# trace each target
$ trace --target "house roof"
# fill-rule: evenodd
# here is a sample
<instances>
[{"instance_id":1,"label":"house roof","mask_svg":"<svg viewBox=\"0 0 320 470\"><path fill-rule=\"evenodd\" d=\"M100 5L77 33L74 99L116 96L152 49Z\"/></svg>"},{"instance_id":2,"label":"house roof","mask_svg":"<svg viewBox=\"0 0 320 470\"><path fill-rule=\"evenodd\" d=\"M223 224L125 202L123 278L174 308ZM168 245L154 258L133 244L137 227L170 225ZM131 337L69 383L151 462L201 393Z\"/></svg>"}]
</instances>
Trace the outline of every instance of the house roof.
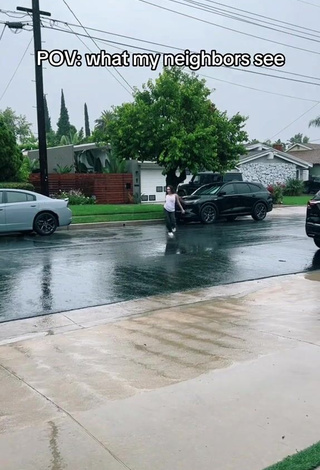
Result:
<instances>
[{"instance_id":1,"label":"house roof","mask_svg":"<svg viewBox=\"0 0 320 470\"><path fill-rule=\"evenodd\" d=\"M291 155L296 156L296 155L302 160L307 161L313 164L320 164L320 144L309 143L307 144L295 144L288 149L288 153ZM295 149L296 147L296 150L292 150Z\"/></svg>"},{"instance_id":2,"label":"house roof","mask_svg":"<svg viewBox=\"0 0 320 470\"><path fill-rule=\"evenodd\" d=\"M307 169L313 166L312 162L307 161L309 160L300 159L300 151L299 153L299 157L295 156L297 152L293 152L293 154L289 154L288 152L283 152L279 150L264 144L258 143L260 144L255 144L246 146L247 150L247 154L240 156L240 165L256 160L260 158L271 156L270 160L275 156L281 159L285 162L292 163L299 166L304 169Z\"/></svg>"}]
</instances>

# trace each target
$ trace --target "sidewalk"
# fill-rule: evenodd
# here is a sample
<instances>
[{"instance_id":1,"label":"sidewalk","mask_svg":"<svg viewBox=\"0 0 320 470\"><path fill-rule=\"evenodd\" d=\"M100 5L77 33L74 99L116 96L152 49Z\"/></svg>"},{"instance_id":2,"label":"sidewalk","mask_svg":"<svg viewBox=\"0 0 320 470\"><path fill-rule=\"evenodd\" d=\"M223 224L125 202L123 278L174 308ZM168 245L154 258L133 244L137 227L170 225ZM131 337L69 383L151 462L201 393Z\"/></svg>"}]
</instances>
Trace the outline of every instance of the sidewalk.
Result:
<instances>
[{"instance_id":1,"label":"sidewalk","mask_svg":"<svg viewBox=\"0 0 320 470\"><path fill-rule=\"evenodd\" d=\"M92 223L72 224L66 227L59 228L59 230L91 229L94 228L115 227L124 226L149 225L160 224L164 224L164 218L159 219L141 220L122 221L114 222L102 222ZM277 205L271 212L267 214L267 219L275 217L294 216L306 216L306 206L285 206Z\"/></svg>"},{"instance_id":2,"label":"sidewalk","mask_svg":"<svg viewBox=\"0 0 320 470\"><path fill-rule=\"evenodd\" d=\"M320 415L319 392L320 344L319 301L320 271L305 275L295 275L223 286L86 309L0 325L0 442L1 470L41 470L45 469L106 470L259 470L318 441Z\"/></svg>"}]
</instances>

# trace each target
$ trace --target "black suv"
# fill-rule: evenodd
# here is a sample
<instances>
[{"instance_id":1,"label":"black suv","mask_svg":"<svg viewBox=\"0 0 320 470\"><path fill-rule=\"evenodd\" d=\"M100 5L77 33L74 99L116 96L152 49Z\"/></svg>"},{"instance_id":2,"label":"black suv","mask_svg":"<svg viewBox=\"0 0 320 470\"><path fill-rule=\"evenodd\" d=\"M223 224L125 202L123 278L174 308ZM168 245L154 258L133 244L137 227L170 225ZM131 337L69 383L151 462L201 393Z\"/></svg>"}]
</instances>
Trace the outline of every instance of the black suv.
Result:
<instances>
[{"instance_id":1,"label":"black suv","mask_svg":"<svg viewBox=\"0 0 320 470\"><path fill-rule=\"evenodd\" d=\"M316 246L320 248L320 190L308 203L307 207L306 220L306 233L309 237L313 238Z\"/></svg>"},{"instance_id":2,"label":"black suv","mask_svg":"<svg viewBox=\"0 0 320 470\"><path fill-rule=\"evenodd\" d=\"M189 196L182 197L182 204L186 214L182 214L180 210L176 210L177 222L199 220L203 223L210 224L214 222L220 217L226 217L228 221L235 220L237 216L251 215L253 219L258 221L263 220L268 212L273 210L272 194L260 183L242 182L231 182L226 184L222 183L204 185Z\"/></svg>"},{"instance_id":3,"label":"black suv","mask_svg":"<svg viewBox=\"0 0 320 470\"><path fill-rule=\"evenodd\" d=\"M183 196L190 195L196 190L206 184L222 183L236 180L241 181L243 180L241 172L231 172L223 174L219 173L211 172L201 172L193 176L189 183L182 183L178 185L177 192L179 196Z\"/></svg>"}]
</instances>

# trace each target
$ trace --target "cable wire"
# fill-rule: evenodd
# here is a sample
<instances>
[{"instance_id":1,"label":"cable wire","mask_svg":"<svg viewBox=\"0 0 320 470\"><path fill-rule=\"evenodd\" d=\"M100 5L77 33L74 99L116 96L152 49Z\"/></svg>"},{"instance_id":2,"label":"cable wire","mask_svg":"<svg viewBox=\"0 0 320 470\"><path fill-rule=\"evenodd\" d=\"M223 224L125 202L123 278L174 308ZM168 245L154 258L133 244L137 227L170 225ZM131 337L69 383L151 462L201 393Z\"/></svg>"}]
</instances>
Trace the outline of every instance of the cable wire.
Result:
<instances>
[{"instance_id":1,"label":"cable wire","mask_svg":"<svg viewBox=\"0 0 320 470\"><path fill-rule=\"evenodd\" d=\"M292 37L297 37L306 40L318 43L320 42L320 37L315 35L311 35L318 39L315 39L310 37L302 36L300 31L298 32L301 34L297 34L296 35L297 31L290 28L292 32L295 31L295 33L287 31L282 30L275 27L275 25L271 26L266 26L273 23L263 21L267 24L260 24L256 22L258 21L263 22L245 15L239 15L238 13L236 17L234 13L225 10L210 6L194 0L183 0L183 2L174 0L168 0L175 3L202 11L208 12L212 14L224 17L230 18L230 19L259 27L272 31L280 32L280 33L288 35Z\"/></svg>"},{"instance_id":2,"label":"cable wire","mask_svg":"<svg viewBox=\"0 0 320 470\"><path fill-rule=\"evenodd\" d=\"M320 103L316 103L309 109L296 118L296 119L289 124L283 128L269 139L270 140L272 140L281 133L288 128L293 124L299 120L304 116L310 112L313 109L320 104Z\"/></svg>"},{"instance_id":3,"label":"cable wire","mask_svg":"<svg viewBox=\"0 0 320 470\"><path fill-rule=\"evenodd\" d=\"M93 42L97 48L101 51L101 49L90 35L79 19L68 4L66 0L62 0L63 2L66 6L77 21L82 27L86 33ZM134 91L133 87L129 84L129 83L117 69L117 68L113 67L116 72L132 91ZM131 95L131 92L124 87L129 94ZM115 78L113 74L110 74L114 77L112 78ZM107 70L110 72L111 72L108 68ZM118 83L120 82L117 79Z\"/></svg>"},{"instance_id":4,"label":"cable wire","mask_svg":"<svg viewBox=\"0 0 320 470\"><path fill-rule=\"evenodd\" d=\"M167 11L198 21L207 24L215 26L219 28L237 33L243 35L264 41L275 44L280 45L305 52L312 53L310 54L320 55L320 52L315 51L284 43L265 38L231 28L214 23L207 20L175 10L155 4L146 0L136 0L142 3L148 4L154 7ZM174 0L168 0L171 1L176 1Z\"/></svg>"},{"instance_id":5,"label":"cable wire","mask_svg":"<svg viewBox=\"0 0 320 470\"><path fill-rule=\"evenodd\" d=\"M69 34L73 34L77 36L94 38L98 42L115 44L124 46L129 47L134 47L134 48L151 52L161 54L163 54L163 52L155 50L139 47L131 44L121 43L116 41L112 41L97 37L92 36L88 36L81 33L75 33L70 31L57 28L51 28L52 29ZM295 82L300 83L317 86L320 86L320 81L319 83L285 77L259 72L253 70L241 69L234 67L228 67L237 71L275 78L278 79ZM50 27L45 26L46 28L50 28Z\"/></svg>"},{"instance_id":6,"label":"cable wire","mask_svg":"<svg viewBox=\"0 0 320 470\"><path fill-rule=\"evenodd\" d=\"M20 60L13 74L10 79L1 96L0 97L0 101L1 101L9 87L13 80L24 58L33 40L32 36Z\"/></svg>"},{"instance_id":7,"label":"cable wire","mask_svg":"<svg viewBox=\"0 0 320 470\"><path fill-rule=\"evenodd\" d=\"M118 37L120 37L144 43L158 46L182 52L186 50L181 48L166 44L159 43L152 41L146 40L112 32L99 29L93 28L86 26L86 29L89 30ZM278 69L272 69L273 72L294 75L292 76L297 76L314 80L320 80L319 77L310 76L282 70ZM70 23L56 19L49 19L50 25L58 23L62 24L70 29L71 26L78 28L81 26ZM161 52L148 49L142 48L142 50L146 50L148 51L161 53ZM262 65L261 69L270 70L270 68ZM127 44L121 43L117 43L122 45L129 46ZM66 30L57 29L60 31L64 31ZM233 69L235 67L227 67ZM77 34L74 30L73 33ZM134 46L138 49L140 48Z\"/></svg>"},{"instance_id":8,"label":"cable wire","mask_svg":"<svg viewBox=\"0 0 320 470\"><path fill-rule=\"evenodd\" d=\"M0 42L4 34L6 26L7 26L5 23L0 36Z\"/></svg>"}]
</instances>

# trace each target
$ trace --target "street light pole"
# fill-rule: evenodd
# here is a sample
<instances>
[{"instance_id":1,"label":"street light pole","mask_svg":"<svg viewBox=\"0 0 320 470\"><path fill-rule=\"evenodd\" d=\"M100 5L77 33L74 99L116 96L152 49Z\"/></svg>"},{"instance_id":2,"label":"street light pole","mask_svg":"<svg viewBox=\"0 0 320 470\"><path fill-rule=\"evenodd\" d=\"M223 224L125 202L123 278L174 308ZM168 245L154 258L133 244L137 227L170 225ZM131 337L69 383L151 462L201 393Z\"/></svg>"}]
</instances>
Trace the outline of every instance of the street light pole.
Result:
<instances>
[{"instance_id":1,"label":"street light pole","mask_svg":"<svg viewBox=\"0 0 320 470\"><path fill-rule=\"evenodd\" d=\"M36 91L37 113L38 134L39 150L40 173L41 189L41 193L49 197L48 165L47 160L47 152L46 133L45 118L44 97L42 64L37 62L38 51L42 50L41 33L41 27L40 14L48 16L52 15L47 12L40 11L39 6L39 0L32 0L32 9L21 7L17 7L17 10L21 11L32 12L33 22L34 49L35 61L35 71Z\"/></svg>"}]
</instances>

